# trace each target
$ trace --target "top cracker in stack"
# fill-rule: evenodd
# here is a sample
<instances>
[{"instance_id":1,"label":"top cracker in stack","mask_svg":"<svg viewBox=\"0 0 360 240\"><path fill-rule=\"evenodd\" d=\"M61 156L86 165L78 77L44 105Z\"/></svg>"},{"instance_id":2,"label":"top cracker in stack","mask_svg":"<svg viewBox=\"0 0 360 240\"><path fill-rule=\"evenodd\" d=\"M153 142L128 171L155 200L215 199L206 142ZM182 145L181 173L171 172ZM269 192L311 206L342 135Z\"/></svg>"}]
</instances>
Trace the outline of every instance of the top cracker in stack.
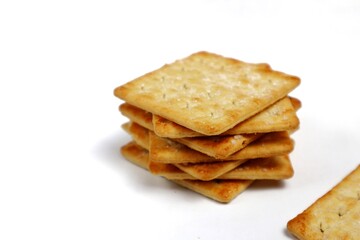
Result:
<instances>
[{"instance_id":1,"label":"top cracker in stack","mask_svg":"<svg viewBox=\"0 0 360 240\"><path fill-rule=\"evenodd\" d=\"M159 69L142 76L115 89L114 94L128 103L187 128L207 136L218 135L232 128L239 123L258 113L286 96L300 84L300 78L273 70L266 64L252 64L206 52L198 52L188 57L163 66Z\"/></svg>"}]
</instances>

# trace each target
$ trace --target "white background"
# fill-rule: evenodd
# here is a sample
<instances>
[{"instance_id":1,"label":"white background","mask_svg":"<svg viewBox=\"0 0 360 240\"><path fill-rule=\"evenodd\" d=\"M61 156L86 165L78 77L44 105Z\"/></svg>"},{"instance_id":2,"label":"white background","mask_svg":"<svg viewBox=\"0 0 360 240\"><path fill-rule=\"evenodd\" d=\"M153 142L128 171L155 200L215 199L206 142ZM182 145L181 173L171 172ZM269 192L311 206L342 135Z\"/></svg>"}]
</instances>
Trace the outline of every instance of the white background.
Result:
<instances>
[{"instance_id":1,"label":"white background","mask_svg":"<svg viewBox=\"0 0 360 240\"><path fill-rule=\"evenodd\" d=\"M359 164L360 136L359 88L360 72L360 1L282 1L278 0L234 1L227 0L139 1L0 1L0 239L204 239L293 239L286 231L286 223L328 190ZM113 96L114 88L149 71L200 50L204 50L250 62L267 62L275 69L299 76L303 82L291 95L301 99L303 106L299 113L302 128L293 135L297 145L291 157L295 171L295 177L281 183L257 182L229 204L221 204L179 187L159 177L153 176L124 160L119 153L119 147L130 139L119 127L127 120L116 110L121 101Z\"/></svg>"}]
</instances>

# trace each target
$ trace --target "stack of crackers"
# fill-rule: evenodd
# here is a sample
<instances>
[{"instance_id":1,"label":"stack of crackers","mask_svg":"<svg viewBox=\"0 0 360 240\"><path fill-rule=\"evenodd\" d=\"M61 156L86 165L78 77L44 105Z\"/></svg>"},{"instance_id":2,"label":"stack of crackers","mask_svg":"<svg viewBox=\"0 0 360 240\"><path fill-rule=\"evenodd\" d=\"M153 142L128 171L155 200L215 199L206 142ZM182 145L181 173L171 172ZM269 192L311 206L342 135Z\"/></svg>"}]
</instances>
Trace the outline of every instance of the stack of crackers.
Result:
<instances>
[{"instance_id":1,"label":"stack of crackers","mask_svg":"<svg viewBox=\"0 0 360 240\"><path fill-rule=\"evenodd\" d=\"M294 142L289 135L299 127L299 120L295 111L300 108L301 103L297 98L289 97L289 93L300 84L300 78L274 70L267 64L252 64L206 52L198 52L146 74L115 89L114 94L125 102L119 106L120 112L130 120L123 127L134 139L120 149L125 158L148 170L155 175L161 176L187 188L220 202L229 202L248 187L254 181L260 179L282 180L292 177L293 170L289 156L294 147Z\"/></svg>"}]
</instances>

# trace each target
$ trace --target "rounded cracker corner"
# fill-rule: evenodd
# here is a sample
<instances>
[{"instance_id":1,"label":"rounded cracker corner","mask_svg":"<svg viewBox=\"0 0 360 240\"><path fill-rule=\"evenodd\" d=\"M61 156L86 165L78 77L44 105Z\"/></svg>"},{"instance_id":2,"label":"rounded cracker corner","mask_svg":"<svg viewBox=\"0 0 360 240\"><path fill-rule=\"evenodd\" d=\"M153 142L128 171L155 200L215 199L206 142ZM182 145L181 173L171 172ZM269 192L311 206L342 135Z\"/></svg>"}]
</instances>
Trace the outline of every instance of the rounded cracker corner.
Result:
<instances>
[{"instance_id":1,"label":"rounded cracker corner","mask_svg":"<svg viewBox=\"0 0 360 240\"><path fill-rule=\"evenodd\" d=\"M117 98L123 99L128 93L127 87L125 85L121 85L121 86L115 88L113 91L114 96L119 97Z\"/></svg>"},{"instance_id":2,"label":"rounded cracker corner","mask_svg":"<svg viewBox=\"0 0 360 240\"><path fill-rule=\"evenodd\" d=\"M123 86L118 86L120 87L116 87L113 91L114 96L119 97L120 93L121 90L119 89Z\"/></svg>"}]
</instances>

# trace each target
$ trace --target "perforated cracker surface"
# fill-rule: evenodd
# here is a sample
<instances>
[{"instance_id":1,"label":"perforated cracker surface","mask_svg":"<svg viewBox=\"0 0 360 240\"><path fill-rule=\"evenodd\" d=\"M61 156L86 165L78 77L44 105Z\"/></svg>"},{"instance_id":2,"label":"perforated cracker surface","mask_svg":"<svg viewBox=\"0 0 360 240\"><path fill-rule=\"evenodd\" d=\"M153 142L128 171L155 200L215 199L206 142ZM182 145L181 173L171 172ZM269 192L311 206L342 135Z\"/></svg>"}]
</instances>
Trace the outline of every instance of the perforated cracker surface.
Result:
<instances>
[{"instance_id":1,"label":"perforated cracker surface","mask_svg":"<svg viewBox=\"0 0 360 240\"><path fill-rule=\"evenodd\" d=\"M300 83L299 78L271 70L267 64L251 64L205 52L200 52L170 64L136 79L115 89L115 95L131 104L170 120L185 127L206 135L217 135L231 128L240 122L259 112L285 96Z\"/></svg>"},{"instance_id":2,"label":"perforated cracker surface","mask_svg":"<svg viewBox=\"0 0 360 240\"><path fill-rule=\"evenodd\" d=\"M262 133L293 130L299 126L299 120L293 107L291 101L288 97L285 97L264 110L242 122L230 129L222 133L221 135L230 135L256 133ZM178 138L191 137L204 136L204 135L186 128L173 122L153 114L153 125L154 131L158 136L170 138Z\"/></svg>"},{"instance_id":3,"label":"perforated cracker surface","mask_svg":"<svg viewBox=\"0 0 360 240\"><path fill-rule=\"evenodd\" d=\"M293 219L289 221L287 227L290 232L300 239L304 240L317 239L360 239L360 165L332 189L320 198L302 213L297 216Z\"/></svg>"}]
</instances>

